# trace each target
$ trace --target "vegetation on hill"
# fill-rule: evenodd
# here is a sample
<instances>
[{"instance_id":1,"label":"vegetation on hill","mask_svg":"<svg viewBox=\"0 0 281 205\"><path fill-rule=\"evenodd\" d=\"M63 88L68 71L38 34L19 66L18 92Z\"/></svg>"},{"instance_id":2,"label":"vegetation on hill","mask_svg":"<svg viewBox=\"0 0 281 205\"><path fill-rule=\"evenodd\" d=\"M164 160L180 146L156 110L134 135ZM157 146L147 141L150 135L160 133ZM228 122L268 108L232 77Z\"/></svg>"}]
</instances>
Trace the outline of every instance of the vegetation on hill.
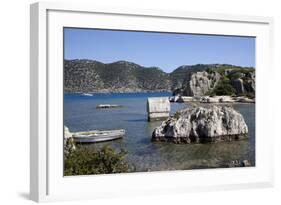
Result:
<instances>
[{"instance_id":1,"label":"vegetation on hill","mask_svg":"<svg viewBox=\"0 0 281 205\"><path fill-rule=\"evenodd\" d=\"M130 92L153 91L169 91L170 85L169 79L167 74L160 69L155 67L151 67L147 68L130 62L122 61L114 62L116 63L104 64L96 61L86 60L65 60L64 69L64 88L65 92Z\"/></svg>"},{"instance_id":2,"label":"vegetation on hill","mask_svg":"<svg viewBox=\"0 0 281 205\"><path fill-rule=\"evenodd\" d=\"M221 77L220 80L214 88L207 93L208 94L213 96L216 95L220 96L223 95L244 95L251 98L254 98L255 94L255 70L252 68L246 68L235 66L230 67L226 65L221 65L216 69L208 69L207 72L210 73L216 72L220 73Z\"/></svg>"},{"instance_id":3,"label":"vegetation on hill","mask_svg":"<svg viewBox=\"0 0 281 205\"><path fill-rule=\"evenodd\" d=\"M229 79L228 78L224 76L225 77L222 77L215 87L208 93L206 94L209 94L211 96L220 96L227 95L231 96L235 95L235 90L231 84Z\"/></svg>"}]
</instances>

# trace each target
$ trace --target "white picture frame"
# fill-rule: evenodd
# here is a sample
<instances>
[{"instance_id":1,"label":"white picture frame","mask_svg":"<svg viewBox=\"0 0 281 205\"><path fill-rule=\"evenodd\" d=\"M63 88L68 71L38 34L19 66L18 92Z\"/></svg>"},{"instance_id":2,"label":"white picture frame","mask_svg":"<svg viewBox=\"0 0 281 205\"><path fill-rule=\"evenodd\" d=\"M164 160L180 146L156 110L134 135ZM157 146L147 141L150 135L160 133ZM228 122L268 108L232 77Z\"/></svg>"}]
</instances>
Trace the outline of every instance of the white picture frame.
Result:
<instances>
[{"instance_id":1,"label":"white picture frame","mask_svg":"<svg viewBox=\"0 0 281 205\"><path fill-rule=\"evenodd\" d=\"M30 198L36 202L59 200L84 199L82 198L92 199L104 197L125 196L156 193L167 193L244 188L273 186L273 132L270 128L270 122L273 115L262 108L271 106L271 96L267 90L271 88L270 78L273 74L272 58L273 32L273 19L269 17L248 16L190 12L184 11L166 11L119 8L99 8L91 4L52 3L40 2L31 5L30 25L30 64L31 68L30 99L30 116L31 120L30 135ZM120 174L73 177L63 177L62 167L63 139L62 98L63 40L62 27L79 27L136 30L210 34L252 36L256 36L256 103L256 166L247 168L200 170ZM266 82L267 86L261 86Z\"/></svg>"}]
</instances>

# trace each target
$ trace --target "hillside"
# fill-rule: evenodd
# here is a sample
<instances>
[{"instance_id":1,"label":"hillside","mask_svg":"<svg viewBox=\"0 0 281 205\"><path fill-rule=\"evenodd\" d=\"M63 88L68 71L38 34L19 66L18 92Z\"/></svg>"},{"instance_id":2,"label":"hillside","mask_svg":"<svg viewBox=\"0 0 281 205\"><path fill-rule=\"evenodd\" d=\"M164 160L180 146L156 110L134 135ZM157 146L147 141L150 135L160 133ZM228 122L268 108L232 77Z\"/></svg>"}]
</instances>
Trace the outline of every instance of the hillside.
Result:
<instances>
[{"instance_id":1,"label":"hillside","mask_svg":"<svg viewBox=\"0 0 281 205\"><path fill-rule=\"evenodd\" d=\"M100 62L96 61L88 60L65 60L64 71L64 84L65 92L138 92L147 91L145 92L154 91L170 91L170 84L169 75L164 72L160 69L156 67L145 67L129 62L124 61L120 61L108 64L104 64Z\"/></svg>"},{"instance_id":2,"label":"hillside","mask_svg":"<svg viewBox=\"0 0 281 205\"><path fill-rule=\"evenodd\" d=\"M141 92L164 91L174 92L175 94L194 95L197 94L188 91L191 80L193 75L204 71L208 73L219 73L214 76L230 76L234 81L234 77L241 77L249 79L253 75L246 74L240 75L236 73L240 73L254 72L254 68L246 68L237 66L222 64L206 64L188 65L180 66L170 73L166 73L157 67L146 67L130 62L122 61L106 64L92 60L64 60L64 88L65 92L94 92L98 93L117 92ZM198 81L195 86L203 86ZM210 87L207 93L211 93Z\"/></svg>"}]
</instances>

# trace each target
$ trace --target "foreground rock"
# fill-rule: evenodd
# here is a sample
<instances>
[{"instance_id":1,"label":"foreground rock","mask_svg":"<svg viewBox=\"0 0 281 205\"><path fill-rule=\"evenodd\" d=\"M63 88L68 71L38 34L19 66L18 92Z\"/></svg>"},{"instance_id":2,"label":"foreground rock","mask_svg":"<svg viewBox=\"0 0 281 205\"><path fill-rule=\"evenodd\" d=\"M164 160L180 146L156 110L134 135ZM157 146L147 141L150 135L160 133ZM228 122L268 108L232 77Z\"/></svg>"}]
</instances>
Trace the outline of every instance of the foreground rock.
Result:
<instances>
[{"instance_id":1,"label":"foreground rock","mask_svg":"<svg viewBox=\"0 0 281 205\"><path fill-rule=\"evenodd\" d=\"M213 106L209 107L205 107L189 108L178 111L174 116L169 118L153 131L152 137L152 141L159 141L179 143L190 143L194 142L196 143L207 142L224 141L228 141L242 139L247 138L248 128L246 124L242 115L231 107L227 106Z\"/></svg>"}]
</instances>

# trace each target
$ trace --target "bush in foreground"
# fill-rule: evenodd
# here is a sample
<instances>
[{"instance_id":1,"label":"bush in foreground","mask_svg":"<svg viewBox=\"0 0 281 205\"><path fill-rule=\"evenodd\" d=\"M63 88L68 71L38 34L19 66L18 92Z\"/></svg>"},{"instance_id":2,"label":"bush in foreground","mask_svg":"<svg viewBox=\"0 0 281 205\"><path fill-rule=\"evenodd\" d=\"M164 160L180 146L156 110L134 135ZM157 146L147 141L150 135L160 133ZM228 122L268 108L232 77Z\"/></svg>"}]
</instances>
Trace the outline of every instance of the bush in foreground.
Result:
<instances>
[{"instance_id":1,"label":"bush in foreground","mask_svg":"<svg viewBox=\"0 0 281 205\"><path fill-rule=\"evenodd\" d=\"M64 176L79 175L105 174L114 173L119 173L128 172L128 165L124 158L127 153L122 148L120 152L116 152L111 148L107 146L103 146L101 149L97 149L90 147L86 147L82 145L78 145L75 150L67 153L64 157Z\"/></svg>"}]
</instances>

